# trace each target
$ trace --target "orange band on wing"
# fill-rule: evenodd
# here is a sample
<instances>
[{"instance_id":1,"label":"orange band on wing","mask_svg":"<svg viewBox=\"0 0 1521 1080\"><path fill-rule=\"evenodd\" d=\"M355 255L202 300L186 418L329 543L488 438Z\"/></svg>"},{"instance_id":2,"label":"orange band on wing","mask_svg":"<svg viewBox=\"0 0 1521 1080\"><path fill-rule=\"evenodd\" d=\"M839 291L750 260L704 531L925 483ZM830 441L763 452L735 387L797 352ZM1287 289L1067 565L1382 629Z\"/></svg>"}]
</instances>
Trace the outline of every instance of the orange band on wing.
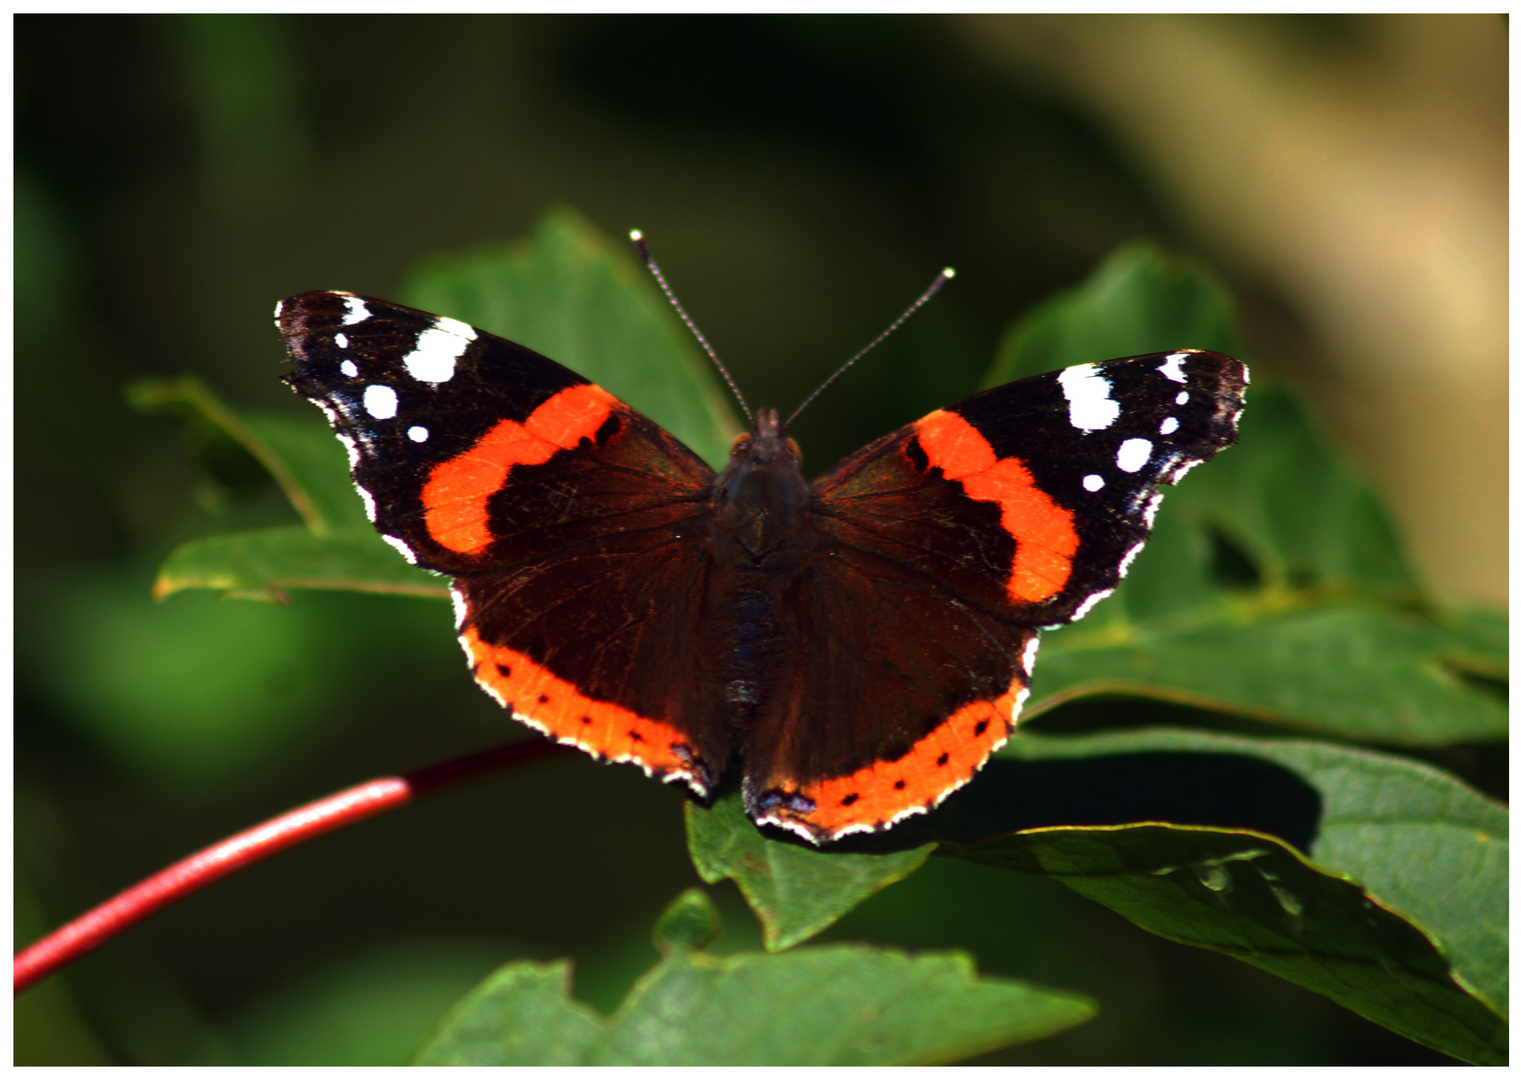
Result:
<instances>
[{"instance_id":1,"label":"orange band on wing","mask_svg":"<svg viewBox=\"0 0 1521 1080\"><path fill-rule=\"evenodd\" d=\"M434 540L450 550L466 554L481 551L490 544L487 500L505 485L513 465L545 463L559 450L574 448L583 439L593 439L616 404L616 399L596 385L584 384L562 390L541 404L523 423L505 419L494 426L469 450L433 468L422 493L428 531Z\"/></svg>"},{"instance_id":2,"label":"orange band on wing","mask_svg":"<svg viewBox=\"0 0 1521 1080\"><path fill-rule=\"evenodd\" d=\"M970 780L988 759L1009 737L1025 692L1023 682L996 700L975 702L962 708L913 746L909 753L896 761L873 764L845 777L823 780L794 789L812 801L817 809L807 814L783 808L774 812L800 824L815 836L826 840L850 832L882 828L907 815L931 809L947 795ZM783 780L780 787L792 788Z\"/></svg>"},{"instance_id":3,"label":"orange band on wing","mask_svg":"<svg viewBox=\"0 0 1521 1080\"><path fill-rule=\"evenodd\" d=\"M955 412L940 410L926 416L915 424L918 442L932 466L939 466L947 479L959 481L969 497L1000 504L1003 526L1016 540L1015 555L1008 585L1008 594L1015 603L1038 603L1051 598L1065 586L1071 571L1071 560L1080 545L1072 514L1039 489L1023 461L1012 457L999 459L990 444L972 424Z\"/></svg>"},{"instance_id":4,"label":"orange band on wing","mask_svg":"<svg viewBox=\"0 0 1521 1080\"><path fill-rule=\"evenodd\" d=\"M557 677L521 653L483 641L472 627L466 627L460 636L477 681L519 719L563 743L570 743L592 754L620 762L631 761L668 778L695 779L694 752L685 737L669 724L639 716L621 706L588 698L568 682Z\"/></svg>"}]
</instances>

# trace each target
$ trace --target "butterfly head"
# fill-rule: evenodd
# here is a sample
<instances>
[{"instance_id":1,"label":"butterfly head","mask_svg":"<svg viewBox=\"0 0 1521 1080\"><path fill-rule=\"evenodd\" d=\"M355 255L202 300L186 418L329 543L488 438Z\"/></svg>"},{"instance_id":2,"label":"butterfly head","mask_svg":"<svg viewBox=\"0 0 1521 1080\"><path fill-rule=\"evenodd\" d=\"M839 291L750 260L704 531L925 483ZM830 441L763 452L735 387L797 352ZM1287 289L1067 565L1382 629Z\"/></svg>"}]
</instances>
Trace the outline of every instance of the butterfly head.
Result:
<instances>
[{"instance_id":1,"label":"butterfly head","mask_svg":"<svg viewBox=\"0 0 1521 1080\"><path fill-rule=\"evenodd\" d=\"M801 454L795 441L787 437L776 409L759 409L751 432L738 436L732 445L729 464L713 485L713 501L722 526L752 555L767 551L786 536L786 529L809 501L810 489L800 470Z\"/></svg>"},{"instance_id":2,"label":"butterfly head","mask_svg":"<svg viewBox=\"0 0 1521 1080\"><path fill-rule=\"evenodd\" d=\"M753 467L769 465L774 462L789 462L795 467L801 463L801 452L795 440L785 436L785 429L776 409L762 408L756 413L752 431L737 436L731 445L730 469L743 464Z\"/></svg>"}]
</instances>

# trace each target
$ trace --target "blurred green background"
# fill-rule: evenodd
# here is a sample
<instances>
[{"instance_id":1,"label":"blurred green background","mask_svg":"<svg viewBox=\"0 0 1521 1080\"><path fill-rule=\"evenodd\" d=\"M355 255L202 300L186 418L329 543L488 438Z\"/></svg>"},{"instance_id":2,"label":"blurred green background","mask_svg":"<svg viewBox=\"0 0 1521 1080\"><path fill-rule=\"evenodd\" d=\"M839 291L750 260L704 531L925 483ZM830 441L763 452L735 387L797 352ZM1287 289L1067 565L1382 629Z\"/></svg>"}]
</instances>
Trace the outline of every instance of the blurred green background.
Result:
<instances>
[{"instance_id":1,"label":"blurred green background","mask_svg":"<svg viewBox=\"0 0 1521 1080\"><path fill-rule=\"evenodd\" d=\"M302 593L288 609L190 594L151 604L153 570L179 541L211 532L295 519L251 461L206 432L128 410L121 389L133 377L195 373L231 402L297 413L269 312L281 296L321 287L391 296L419 258L524 236L547 207L569 203L613 236L641 226L677 290L754 403L790 408L949 263L960 276L877 355L842 379L795 427L813 469L975 387L1008 321L1136 235L1207 260L1239 297L1249 361L1299 386L1340 447L1386 489L1424 574L1441 596L1505 602L1506 26L1500 17L22 17L15 21L16 824L18 944L210 841L327 791L495 743L514 728L465 675L445 605L419 600ZM695 877L684 851L679 792L579 758L437 798L281 856L161 914L17 1002L17 1062L401 1062L460 993L513 957L575 957L578 994L605 1009L655 956L647 935L658 911ZM854 912L831 936L972 949L984 969L1093 993L1105 1011L1084 1028L989 1059L1033 1063L1412 1063L1445 1060L1243 964L1155 939L1051 882L937 861ZM755 947L757 931L727 884L728 947Z\"/></svg>"}]
</instances>

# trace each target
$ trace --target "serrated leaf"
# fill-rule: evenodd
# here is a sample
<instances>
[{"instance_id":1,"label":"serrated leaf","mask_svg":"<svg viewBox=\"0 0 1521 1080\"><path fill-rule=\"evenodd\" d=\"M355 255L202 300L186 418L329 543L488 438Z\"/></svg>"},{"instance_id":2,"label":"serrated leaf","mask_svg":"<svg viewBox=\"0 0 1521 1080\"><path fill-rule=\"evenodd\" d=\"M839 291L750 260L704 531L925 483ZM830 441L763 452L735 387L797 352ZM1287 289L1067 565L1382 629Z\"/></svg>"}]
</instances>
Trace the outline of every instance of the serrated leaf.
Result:
<instances>
[{"instance_id":1,"label":"serrated leaf","mask_svg":"<svg viewBox=\"0 0 1521 1080\"><path fill-rule=\"evenodd\" d=\"M160 599L185 588L207 588L251 598L277 599L289 589L329 589L448 598L447 581L411 565L369 528L364 533L347 531L318 536L304 526L286 526L206 537L181 544L162 562L154 586L154 597Z\"/></svg>"},{"instance_id":2,"label":"serrated leaf","mask_svg":"<svg viewBox=\"0 0 1521 1080\"><path fill-rule=\"evenodd\" d=\"M159 600L185 588L206 588L248 598L279 599L286 590L298 588L329 589L446 597L447 585L440 579L408 564L377 534L365 516L362 502L349 477L345 453L327 426L316 414L307 419L255 412L243 413L228 406L193 378L139 381L127 391L133 404L140 409L180 408L210 424L250 452L275 479L306 524L213 535L182 543L161 564L153 592Z\"/></svg>"},{"instance_id":3,"label":"serrated leaf","mask_svg":"<svg viewBox=\"0 0 1521 1080\"><path fill-rule=\"evenodd\" d=\"M529 241L485 247L473 253L437 258L412 275L403 290L404 302L428 311L450 316L525 345L587 377L662 425L716 468L727 460L729 445L739 429L710 363L698 352L626 245L614 245L575 212L563 207L546 214Z\"/></svg>"},{"instance_id":4,"label":"serrated leaf","mask_svg":"<svg viewBox=\"0 0 1521 1080\"><path fill-rule=\"evenodd\" d=\"M874 893L917 870L933 850L933 845L882 854L844 854L817 850L765 834L746 818L738 791L719 797L710 809L688 802L686 809L689 851L700 877L710 885L729 877L734 880L763 926L767 949L782 950L815 935Z\"/></svg>"},{"instance_id":5,"label":"serrated leaf","mask_svg":"<svg viewBox=\"0 0 1521 1080\"><path fill-rule=\"evenodd\" d=\"M1159 920L1124 889L1107 898L1087 886L1078 889L1164 936L1233 954L1320 992L1406 1036L1468 1060L1492 1060L1497 1046L1494 1019L1508 1013L1508 816L1505 809L1437 768L1384 754L1315 742L1285 741L1155 729L1060 739L1023 734L1008 745L973 786L896 840L901 845L938 837L940 854L965 856L973 850L1025 851L1024 836L1061 834L1063 826L1081 826L1085 851L1108 843L1127 822L1169 822L1257 838L1270 834L1306 852L1319 876L1359 882L1383 914L1403 921L1428 944L1410 950L1384 984L1370 968L1342 986L1331 973L1360 956L1384 956L1354 933L1329 969L1301 950L1280 966L1240 953L1239 940L1259 941L1261 926L1224 927L1219 912L1198 920L1220 931L1214 939ZM1339 920L1349 909L1347 895L1331 890ZM1184 846L1168 865L1183 866L1191 849ZM1330 949L1337 936L1328 928L1318 949ZM1455 1015L1469 1035L1458 1036L1448 1022ZM1454 989L1473 993L1472 1004L1456 1001ZM1407 945L1416 939L1379 923ZM1440 958L1441 979L1432 980L1433 956ZM1016 869L1049 872L1025 860ZM1249 923L1262 913L1242 912Z\"/></svg>"},{"instance_id":6,"label":"serrated leaf","mask_svg":"<svg viewBox=\"0 0 1521 1080\"><path fill-rule=\"evenodd\" d=\"M285 417L260 416L231 409L194 376L139 380L128 385L125 392L130 405L143 412L181 411L216 429L249 452L267 470L310 530L322 536L351 516L353 499L344 500L340 495L333 465L345 461L341 449L335 452L330 434L324 446L315 436L326 427L316 422L304 426Z\"/></svg>"},{"instance_id":7,"label":"serrated leaf","mask_svg":"<svg viewBox=\"0 0 1521 1080\"><path fill-rule=\"evenodd\" d=\"M1175 730L1154 730L1059 738L1021 735L999 753L1005 763L1080 766L1085 762L1105 766L1121 758L1153 754L1149 772L1156 774L1160 758L1214 764L1214 778L1207 767L1165 779L1200 811L1223 809L1222 799L1236 799L1236 806L1209 819L1195 816L1189 823L1244 827L1273 833L1300 847L1321 866L1355 878L1384 903L1415 920L1442 945L1459 979L1508 1014L1508 810L1446 772L1402 757L1320 742L1264 739ZM1283 814L1296 799L1289 776L1315 795L1313 822L1304 822L1303 809ZM1247 780L1242 772L1219 774L1219 761L1252 759L1260 765L1256 780ZM1001 779L1006 802L1032 779L1017 772ZM984 789L979 796L982 806L997 805L1000 793ZM1063 777L1066 785L1094 782L1077 771ZM1270 787L1260 767L1277 769L1284 774ZM1131 805L1132 821L1157 806ZM1062 820L1062 809L1052 807L1047 820Z\"/></svg>"},{"instance_id":8,"label":"serrated leaf","mask_svg":"<svg viewBox=\"0 0 1521 1080\"><path fill-rule=\"evenodd\" d=\"M1504 1020L1456 984L1438 948L1409 921L1384 907L1351 881L1310 864L1278 840L1261 834L1139 823L1131 826L1056 828L1017 833L953 851L958 857L1053 877L1162 937L1227 954L1316 991L1399 1033L1473 1064L1501 1064L1506 1060L1507 1032Z\"/></svg>"},{"instance_id":9,"label":"serrated leaf","mask_svg":"<svg viewBox=\"0 0 1521 1080\"><path fill-rule=\"evenodd\" d=\"M1472 643L1436 618L1360 603L1311 603L1285 611L1255 610L1244 600L1234 609L1222 604L1215 617L1100 627L1090 634L1085 624L1049 637L1033 682L1028 719L1077 696L1104 692L1140 695L1242 714L1305 730L1353 740L1409 746L1436 746L1502 739L1508 732L1508 712L1502 698L1461 678L1448 661Z\"/></svg>"},{"instance_id":10,"label":"serrated leaf","mask_svg":"<svg viewBox=\"0 0 1521 1080\"><path fill-rule=\"evenodd\" d=\"M323 528L312 530L320 534L345 532L374 533L374 529L365 514L362 500L350 476L346 453L323 418L313 410L311 414L294 416L250 411L240 414L248 429L267 449L267 456L278 461L292 481L311 503L323 524Z\"/></svg>"},{"instance_id":11,"label":"serrated leaf","mask_svg":"<svg viewBox=\"0 0 1521 1080\"><path fill-rule=\"evenodd\" d=\"M425 1065L871 1065L941 1062L1053 1034L1088 1019L1095 1011L1087 998L1011 980L977 977L970 957L960 953L910 955L896 950L844 945L796 949L780 954L753 953L719 956L665 942L666 957L636 984L615 1013L606 1019L569 996L570 964L513 963L497 972L460 1005L416 1062Z\"/></svg>"}]
</instances>

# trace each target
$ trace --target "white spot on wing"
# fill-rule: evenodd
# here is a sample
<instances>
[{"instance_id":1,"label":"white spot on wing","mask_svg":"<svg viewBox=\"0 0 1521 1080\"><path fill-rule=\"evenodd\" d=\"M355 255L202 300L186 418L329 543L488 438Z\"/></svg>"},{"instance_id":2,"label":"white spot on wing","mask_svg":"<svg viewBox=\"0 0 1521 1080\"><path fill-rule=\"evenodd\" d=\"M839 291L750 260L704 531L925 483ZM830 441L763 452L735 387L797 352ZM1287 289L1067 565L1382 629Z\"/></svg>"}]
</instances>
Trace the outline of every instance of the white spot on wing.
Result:
<instances>
[{"instance_id":1,"label":"white spot on wing","mask_svg":"<svg viewBox=\"0 0 1521 1080\"><path fill-rule=\"evenodd\" d=\"M354 378L358 376L358 369L354 362L349 360L344 360L340 366L341 373L350 378Z\"/></svg>"},{"instance_id":2,"label":"white spot on wing","mask_svg":"<svg viewBox=\"0 0 1521 1080\"><path fill-rule=\"evenodd\" d=\"M1095 474L1090 474L1083 477L1082 483L1085 490L1092 492L1096 492L1100 490L1105 486L1105 482L1102 476Z\"/></svg>"},{"instance_id":3,"label":"white spot on wing","mask_svg":"<svg viewBox=\"0 0 1521 1080\"><path fill-rule=\"evenodd\" d=\"M342 321L343 325L354 325L370 318L371 314L362 300L357 297L348 296L343 298L347 310Z\"/></svg>"},{"instance_id":4,"label":"white spot on wing","mask_svg":"<svg viewBox=\"0 0 1521 1080\"><path fill-rule=\"evenodd\" d=\"M435 324L421 333L412 352L405 357L404 363L409 373L418 380L437 384L447 381L453 376L456 363L476 336L476 331L467 324L452 319L440 318Z\"/></svg>"},{"instance_id":5,"label":"white spot on wing","mask_svg":"<svg viewBox=\"0 0 1521 1080\"><path fill-rule=\"evenodd\" d=\"M456 630L462 629L467 615L467 608L465 599L459 588L451 586L450 593L454 611Z\"/></svg>"},{"instance_id":6,"label":"white spot on wing","mask_svg":"<svg viewBox=\"0 0 1521 1080\"><path fill-rule=\"evenodd\" d=\"M1039 638L1032 636L1023 650L1022 661L1023 670L1027 678L1032 674L1035 661L1040 642Z\"/></svg>"},{"instance_id":7,"label":"white spot on wing","mask_svg":"<svg viewBox=\"0 0 1521 1080\"><path fill-rule=\"evenodd\" d=\"M339 348L344 349L348 348L349 340L346 334L340 332L335 335L335 342Z\"/></svg>"},{"instance_id":8,"label":"white spot on wing","mask_svg":"<svg viewBox=\"0 0 1521 1080\"><path fill-rule=\"evenodd\" d=\"M408 429L407 434L412 441L419 443L425 442L429 436L429 432L427 428L422 426L413 426Z\"/></svg>"},{"instance_id":9,"label":"white spot on wing","mask_svg":"<svg viewBox=\"0 0 1521 1080\"><path fill-rule=\"evenodd\" d=\"M1165 436L1169 435L1176 431L1179 426L1178 420L1174 417L1167 417L1162 422L1159 428L1159 433Z\"/></svg>"},{"instance_id":10,"label":"white spot on wing","mask_svg":"<svg viewBox=\"0 0 1521 1080\"><path fill-rule=\"evenodd\" d=\"M1143 519L1145 524L1148 529L1152 527L1154 523L1155 516L1163 497L1162 493L1159 491L1153 494L1149 499L1143 513Z\"/></svg>"},{"instance_id":11,"label":"white spot on wing","mask_svg":"<svg viewBox=\"0 0 1521 1080\"><path fill-rule=\"evenodd\" d=\"M363 396L363 404L370 416L376 419L389 419L397 414L399 402L395 390L387 386L377 384L366 387Z\"/></svg>"},{"instance_id":12,"label":"white spot on wing","mask_svg":"<svg viewBox=\"0 0 1521 1080\"><path fill-rule=\"evenodd\" d=\"M275 322L278 325L283 313L283 308L285 301L281 299L276 305L274 311Z\"/></svg>"},{"instance_id":13,"label":"white spot on wing","mask_svg":"<svg viewBox=\"0 0 1521 1080\"><path fill-rule=\"evenodd\" d=\"M1175 399L1175 403L1180 406L1185 405L1188 401L1190 396L1188 391L1184 390L1179 392Z\"/></svg>"},{"instance_id":14,"label":"white spot on wing","mask_svg":"<svg viewBox=\"0 0 1521 1080\"><path fill-rule=\"evenodd\" d=\"M1152 443L1145 439L1133 438L1122 441L1116 456L1116 464L1119 469L1128 473L1135 473L1142 468L1150 457L1152 449Z\"/></svg>"},{"instance_id":15,"label":"white spot on wing","mask_svg":"<svg viewBox=\"0 0 1521 1080\"><path fill-rule=\"evenodd\" d=\"M1188 358L1186 353L1172 353L1166 357L1164 363L1159 366L1157 370L1170 380L1181 383L1185 382L1186 378L1182 370L1182 363Z\"/></svg>"},{"instance_id":16,"label":"white spot on wing","mask_svg":"<svg viewBox=\"0 0 1521 1080\"><path fill-rule=\"evenodd\" d=\"M356 488L361 496L367 518L372 524L376 521L377 512L375 503L373 498L366 489L356 484Z\"/></svg>"},{"instance_id":17,"label":"white spot on wing","mask_svg":"<svg viewBox=\"0 0 1521 1080\"><path fill-rule=\"evenodd\" d=\"M417 561L415 555L407 544L399 538L393 536L382 534L382 539L401 553L407 562L415 565Z\"/></svg>"},{"instance_id":18,"label":"white spot on wing","mask_svg":"<svg viewBox=\"0 0 1521 1080\"><path fill-rule=\"evenodd\" d=\"M1110 382L1099 374L1095 365L1087 364L1067 368L1059 374L1058 378L1069 405L1069 419L1073 426L1085 431L1102 430L1114 423L1120 412L1120 404L1109 397Z\"/></svg>"}]
</instances>

